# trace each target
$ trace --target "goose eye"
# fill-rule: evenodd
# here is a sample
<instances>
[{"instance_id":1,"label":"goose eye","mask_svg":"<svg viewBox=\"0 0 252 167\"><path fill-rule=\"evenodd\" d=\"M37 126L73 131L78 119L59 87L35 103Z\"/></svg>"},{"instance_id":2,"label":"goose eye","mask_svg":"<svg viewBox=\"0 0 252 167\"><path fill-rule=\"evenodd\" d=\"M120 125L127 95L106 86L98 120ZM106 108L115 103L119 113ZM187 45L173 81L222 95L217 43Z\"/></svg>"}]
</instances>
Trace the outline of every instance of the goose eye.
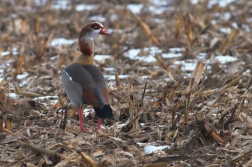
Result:
<instances>
[{"instance_id":1,"label":"goose eye","mask_svg":"<svg viewBox=\"0 0 252 167\"><path fill-rule=\"evenodd\" d=\"M95 30L101 29L99 28L101 27L97 24L93 24L91 27Z\"/></svg>"}]
</instances>

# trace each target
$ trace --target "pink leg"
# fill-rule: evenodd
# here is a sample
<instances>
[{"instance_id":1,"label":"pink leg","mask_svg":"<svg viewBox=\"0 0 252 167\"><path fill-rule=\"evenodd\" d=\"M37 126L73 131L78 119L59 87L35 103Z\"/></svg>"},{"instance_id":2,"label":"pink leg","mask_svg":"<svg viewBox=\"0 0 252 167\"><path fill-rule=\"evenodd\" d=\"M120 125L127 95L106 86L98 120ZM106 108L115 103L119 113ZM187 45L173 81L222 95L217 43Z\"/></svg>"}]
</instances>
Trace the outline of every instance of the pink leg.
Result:
<instances>
[{"instance_id":1,"label":"pink leg","mask_svg":"<svg viewBox=\"0 0 252 167\"><path fill-rule=\"evenodd\" d=\"M101 124L101 120L102 119L98 118L97 131L101 130L100 129Z\"/></svg>"},{"instance_id":2,"label":"pink leg","mask_svg":"<svg viewBox=\"0 0 252 167\"><path fill-rule=\"evenodd\" d=\"M83 112L81 108L79 108L78 111L79 120L80 126L80 131L84 132L85 130L85 128L83 126L83 118L82 120L83 116Z\"/></svg>"}]
</instances>

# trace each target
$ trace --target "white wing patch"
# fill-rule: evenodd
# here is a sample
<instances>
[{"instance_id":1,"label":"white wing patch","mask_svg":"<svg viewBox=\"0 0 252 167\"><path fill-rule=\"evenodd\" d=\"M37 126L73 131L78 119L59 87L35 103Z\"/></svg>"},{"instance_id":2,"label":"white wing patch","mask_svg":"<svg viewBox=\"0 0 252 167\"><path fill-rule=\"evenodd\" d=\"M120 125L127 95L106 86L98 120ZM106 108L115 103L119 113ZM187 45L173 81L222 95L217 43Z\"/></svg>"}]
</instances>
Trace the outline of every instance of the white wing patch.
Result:
<instances>
[{"instance_id":1,"label":"white wing patch","mask_svg":"<svg viewBox=\"0 0 252 167\"><path fill-rule=\"evenodd\" d=\"M70 75L64 70L63 72L65 72L67 76L68 76L71 81L73 81Z\"/></svg>"}]
</instances>

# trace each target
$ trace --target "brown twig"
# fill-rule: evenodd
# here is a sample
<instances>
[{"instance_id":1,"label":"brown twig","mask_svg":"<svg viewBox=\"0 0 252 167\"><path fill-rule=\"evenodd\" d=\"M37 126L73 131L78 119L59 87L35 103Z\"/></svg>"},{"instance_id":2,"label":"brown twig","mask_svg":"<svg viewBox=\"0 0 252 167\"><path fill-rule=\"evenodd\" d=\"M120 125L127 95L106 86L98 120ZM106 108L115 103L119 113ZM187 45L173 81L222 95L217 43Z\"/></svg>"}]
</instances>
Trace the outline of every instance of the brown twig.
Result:
<instances>
[{"instance_id":1,"label":"brown twig","mask_svg":"<svg viewBox=\"0 0 252 167\"><path fill-rule=\"evenodd\" d=\"M25 91L19 91L19 95L21 95L29 97L34 97L32 98L42 96L42 95L36 93Z\"/></svg>"},{"instance_id":2,"label":"brown twig","mask_svg":"<svg viewBox=\"0 0 252 167\"><path fill-rule=\"evenodd\" d=\"M80 153L80 154L82 158L88 162L92 167L97 167L97 164L87 155L83 152Z\"/></svg>"},{"instance_id":3,"label":"brown twig","mask_svg":"<svg viewBox=\"0 0 252 167\"><path fill-rule=\"evenodd\" d=\"M249 87L250 87L252 83L252 79L250 78L252 78L250 75L249 81L247 85L246 89L240 101L239 102L237 113L238 116L241 112L244 102L247 97L247 95L249 91Z\"/></svg>"},{"instance_id":4,"label":"brown twig","mask_svg":"<svg viewBox=\"0 0 252 167\"><path fill-rule=\"evenodd\" d=\"M212 130L209 126L204 123L203 126L207 133L211 135L211 137L217 141L219 143L223 143L224 145L225 142L217 133Z\"/></svg>"},{"instance_id":5,"label":"brown twig","mask_svg":"<svg viewBox=\"0 0 252 167\"><path fill-rule=\"evenodd\" d=\"M148 25L141 20L139 16L138 16L130 10L129 10L133 19L137 21L137 22L143 29L152 42L156 45L159 46L159 42L158 41L152 33Z\"/></svg>"},{"instance_id":6,"label":"brown twig","mask_svg":"<svg viewBox=\"0 0 252 167\"><path fill-rule=\"evenodd\" d=\"M175 116L176 112L181 105L181 101L178 99L176 99L175 104L171 110L172 116L172 125L175 121Z\"/></svg>"},{"instance_id":7,"label":"brown twig","mask_svg":"<svg viewBox=\"0 0 252 167\"><path fill-rule=\"evenodd\" d=\"M160 164L164 167L164 164L167 164L175 161L191 159L202 158L211 157L213 156L201 156L193 157L181 155L177 156L173 156L157 157L143 158L139 157L130 159L128 160L115 165L111 165L107 167L127 167L134 166L134 163L132 162L138 161L138 164L148 164L149 167L152 166L160 166ZM163 164L161 164L161 163L165 163Z\"/></svg>"},{"instance_id":8,"label":"brown twig","mask_svg":"<svg viewBox=\"0 0 252 167\"><path fill-rule=\"evenodd\" d=\"M42 154L44 154L55 157L63 159L66 157L62 154L58 153L55 151L50 150L35 146L35 145L28 143L23 142L20 140L18 141L21 147L27 147L33 150Z\"/></svg>"},{"instance_id":9,"label":"brown twig","mask_svg":"<svg viewBox=\"0 0 252 167\"><path fill-rule=\"evenodd\" d=\"M237 107L237 105L233 105L236 106L229 112L231 112L231 116L229 118L224 124L224 129L228 129L227 128L230 122L231 123L233 121Z\"/></svg>"},{"instance_id":10,"label":"brown twig","mask_svg":"<svg viewBox=\"0 0 252 167\"><path fill-rule=\"evenodd\" d=\"M3 128L4 124L3 126L4 120L3 122L3 117L4 116L0 115L0 132L3 132L4 126Z\"/></svg>"},{"instance_id":11,"label":"brown twig","mask_svg":"<svg viewBox=\"0 0 252 167\"><path fill-rule=\"evenodd\" d=\"M62 113L63 112L64 113L63 120L61 120L60 128L63 128L61 129L66 130L67 118L67 116L68 106L64 106L63 109Z\"/></svg>"},{"instance_id":12,"label":"brown twig","mask_svg":"<svg viewBox=\"0 0 252 167\"><path fill-rule=\"evenodd\" d=\"M17 135L16 134L12 132L7 129L4 129L4 131L14 136L15 137L19 136Z\"/></svg>"},{"instance_id":13,"label":"brown twig","mask_svg":"<svg viewBox=\"0 0 252 167\"><path fill-rule=\"evenodd\" d=\"M231 160L229 162L228 160L228 165L232 165L231 166L235 164L237 162L242 160L243 159L248 158L246 157L251 157L252 153L252 150L251 149L246 151L242 153L241 153L237 156Z\"/></svg>"},{"instance_id":14,"label":"brown twig","mask_svg":"<svg viewBox=\"0 0 252 167\"><path fill-rule=\"evenodd\" d=\"M160 106L163 101L167 96L167 95L170 91L172 87L170 85L166 85L164 88L164 89L160 98L156 101L152 107L154 107L152 108Z\"/></svg>"},{"instance_id":15,"label":"brown twig","mask_svg":"<svg viewBox=\"0 0 252 167\"><path fill-rule=\"evenodd\" d=\"M67 162L68 163L73 160L77 161L78 154L77 153L73 153L71 154L62 161L55 166L56 167L60 167L67 166Z\"/></svg>"},{"instance_id":16,"label":"brown twig","mask_svg":"<svg viewBox=\"0 0 252 167\"><path fill-rule=\"evenodd\" d=\"M203 130L215 140L219 143L220 143L224 144L225 142L220 136L207 125L206 124L205 122L204 124L204 118L203 114L197 114L199 115L195 115L196 121L197 119L197 124L201 126L199 127L203 127L199 129Z\"/></svg>"},{"instance_id":17,"label":"brown twig","mask_svg":"<svg viewBox=\"0 0 252 167\"><path fill-rule=\"evenodd\" d=\"M120 77L119 79L119 74L117 73L115 73L115 76L116 86L120 87L121 86Z\"/></svg>"},{"instance_id":18,"label":"brown twig","mask_svg":"<svg viewBox=\"0 0 252 167\"><path fill-rule=\"evenodd\" d=\"M177 82L175 82L172 87L167 97L170 103L172 102L173 95L174 95L179 85Z\"/></svg>"},{"instance_id":19,"label":"brown twig","mask_svg":"<svg viewBox=\"0 0 252 167\"><path fill-rule=\"evenodd\" d=\"M176 125L180 120L181 118L184 114L185 110L182 110L180 114L178 114L174 122L170 128L169 127L169 131L172 131L176 129Z\"/></svg>"},{"instance_id":20,"label":"brown twig","mask_svg":"<svg viewBox=\"0 0 252 167\"><path fill-rule=\"evenodd\" d=\"M139 106L142 107L143 106L143 102L145 95L147 84L149 82L146 82L144 88L142 96L140 102Z\"/></svg>"},{"instance_id":21,"label":"brown twig","mask_svg":"<svg viewBox=\"0 0 252 167\"><path fill-rule=\"evenodd\" d=\"M233 105L228 108L222 113L220 118L219 123L222 123L226 115L234 110L236 110L237 106L238 105L233 104L235 105Z\"/></svg>"},{"instance_id":22,"label":"brown twig","mask_svg":"<svg viewBox=\"0 0 252 167\"><path fill-rule=\"evenodd\" d=\"M8 115L6 121L5 127L8 131L12 131L12 116L10 115Z\"/></svg>"}]
</instances>

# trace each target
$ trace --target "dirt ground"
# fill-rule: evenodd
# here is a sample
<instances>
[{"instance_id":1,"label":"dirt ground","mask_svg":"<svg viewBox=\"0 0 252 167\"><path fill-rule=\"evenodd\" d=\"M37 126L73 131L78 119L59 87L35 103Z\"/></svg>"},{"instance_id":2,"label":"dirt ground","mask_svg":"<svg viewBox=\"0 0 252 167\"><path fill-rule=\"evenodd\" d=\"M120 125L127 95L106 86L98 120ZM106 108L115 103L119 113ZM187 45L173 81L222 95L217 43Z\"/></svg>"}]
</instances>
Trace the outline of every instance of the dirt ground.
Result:
<instances>
[{"instance_id":1,"label":"dirt ground","mask_svg":"<svg viewBox=\"0 0 252 167\"><path fill-rule=\"evenodd\" d=\"M227 5L215 4L209 0L201 0L195 4L188 0L133 0L129 1L115 0L100 1L76 0L68 1L46 0L0 0L0 61L0 167L15 166L79 166L142 167L185 166L252 166L252 113L251 93L252 11L252 1L242 0L232 2ZM62 96L61 70L80 54L76 40L82 27L92 21L100 21L113 34L109 36L100 36L95 39L95 63L102 71L108 83L111 104L114 114L113 120L102 120L103 129L96 134L97 120L91 107L86 105L84 125L88 132L80 133L76 109ZM52 43L59 39L72 40L69 45L58 45ZM165 146L166 148L147 152L148 146Z\"/></svg>"}]
</instances>

